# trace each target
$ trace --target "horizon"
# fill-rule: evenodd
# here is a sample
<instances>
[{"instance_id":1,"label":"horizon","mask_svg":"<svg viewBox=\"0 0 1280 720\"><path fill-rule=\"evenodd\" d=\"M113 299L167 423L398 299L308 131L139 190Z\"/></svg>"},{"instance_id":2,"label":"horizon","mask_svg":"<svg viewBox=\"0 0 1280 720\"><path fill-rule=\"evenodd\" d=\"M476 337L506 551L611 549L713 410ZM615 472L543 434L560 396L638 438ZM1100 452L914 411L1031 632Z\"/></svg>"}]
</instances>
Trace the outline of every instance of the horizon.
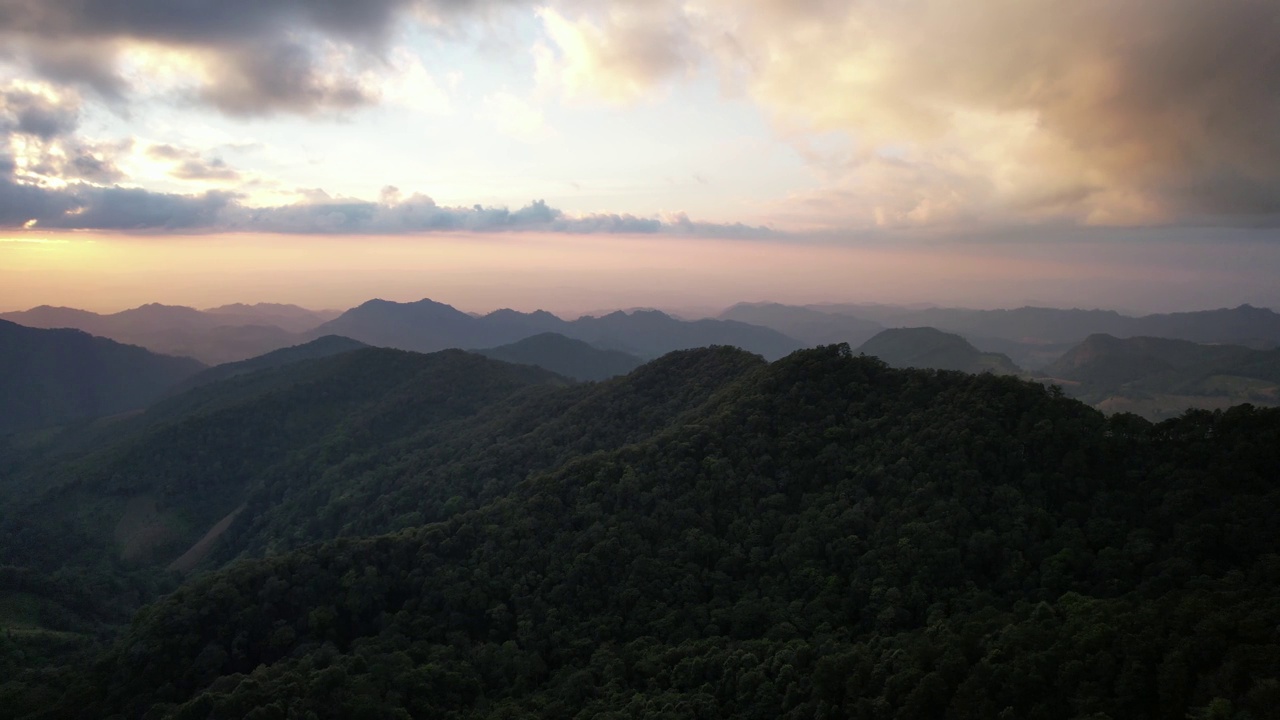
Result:
<instances>
[{"instance_id":1,"label":"horizon","mask_svg":"<svg viewBox=\"0 0 1280 720\"><path fill-rule=\"evenodd\" d=\"M787 304L855 303L918 304L986 309L1027 305L1112 309L1132 315L1239 306L1280 307L1280 242L1261 242L1242 231L1216 231L1213 245L1197 241L1201 231L1128 230L1119 238L1099 230L1059 229L1054 242L1024 243L1010 237L946 239L899 235L845 241L773 242L635 235L600 237L548 233L456 234L388 238L271 236L240 234L212 237L49 234L0 245L0 308L7 312L48 304L109 313L151 302L207 308L237 302L280 302L315 308L345 309L376 296L404 302L430 297L469 311L502 308L576 314L614 308L651 307L702 311L760 299Z\"/></svg>"},{"instance_id":2,"label":"horizon","mask_svg":"<svg viewBox=\"0 0 1280 720\"><path fill-rule=\"evenodd\" d=\"M369 303L382 302L402 305L429 302L447 306L466 314L482 317L504 311L513 311L525 314L547 312L563 320L571 321L583 317L600 317L614 313L659 312L677 319L692 320L708 318L713 319L736 307L772 305L807 308L822 312L828 307L899 308L905 310L939 309L946 310L1005 311L1032 309L1056 310L1070 312L1108 312L1130 317L1250 309L1278 312L1276 308L1244 302L1231 306L1203 307L1163 312L1141 313L1122 308L1053 305L1032 301L1000 306L976 307L929 302L901 303L849 300L803 303L788 303L771 300L742 300L723 306L689 307L664 307L648 305L602 308L577 312L557 312L541 307L518 308L505 305L477 309L460 306L439 298L393 299L381 297L372 297L346 307L315 307L280 301L238 301L205 306L153 301L130 306L103 310L65 305L45 304L10 309L0 308L0 314L18 313L42 309L83 311L105 316L151 306L194 310L207 313L238 306L251 309L263 306L273 306L294 308L314 313L339 315ZM832 314L853 315L851 311L841 311Z\"/></svg>"}]
</instances>

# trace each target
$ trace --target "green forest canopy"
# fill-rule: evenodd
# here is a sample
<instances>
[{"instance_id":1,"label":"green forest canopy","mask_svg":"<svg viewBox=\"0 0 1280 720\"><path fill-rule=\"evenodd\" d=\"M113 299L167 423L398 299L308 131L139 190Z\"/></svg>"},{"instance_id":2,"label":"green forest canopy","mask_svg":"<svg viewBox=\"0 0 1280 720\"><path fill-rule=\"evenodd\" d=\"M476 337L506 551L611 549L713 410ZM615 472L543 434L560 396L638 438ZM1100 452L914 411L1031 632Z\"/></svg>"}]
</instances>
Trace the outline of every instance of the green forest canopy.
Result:
<instances>
[{"instance_id":1,"label":"green forest canopy","mask_svg":"<svg viewBox=\"0 0 1280 720\"><path fill-rule=\"evenodd\" d=\"M1226 412L1195 412L1155 425L1126 414L1109 418L1055 391L1010 377L898 369L830 345L766 363L726 348L676 353L607 384L565 386L550 375L512 375L501 363L367 350L315 362L289 383L237 377L230 401L195 402L110 450L109 473L92 455L63 468L59 487L28 505L146 490L181 508L186 493L235 493L224 502L245 503L212 565L138 613L127 630L104 647L33 664L10 635L0 703L32 717L525 717L1268 718L1280 707L1279 525L1280 411L1238 407ZM231 485L205 487L224 474L147 475L152 460L175 448L174 463L243 422L280 429L320 414L340 406L321 426L236 438L247 450ZM139 603L170 584L159 571L100 560L86 547L75 548L86 572L133 573ZM54 528L9 514L4 536L11 565L18 531L55 542ZM434 385L419 362L457 375ZM253 438L280 445L260 454Z\"/></svg>"}]
</instances>

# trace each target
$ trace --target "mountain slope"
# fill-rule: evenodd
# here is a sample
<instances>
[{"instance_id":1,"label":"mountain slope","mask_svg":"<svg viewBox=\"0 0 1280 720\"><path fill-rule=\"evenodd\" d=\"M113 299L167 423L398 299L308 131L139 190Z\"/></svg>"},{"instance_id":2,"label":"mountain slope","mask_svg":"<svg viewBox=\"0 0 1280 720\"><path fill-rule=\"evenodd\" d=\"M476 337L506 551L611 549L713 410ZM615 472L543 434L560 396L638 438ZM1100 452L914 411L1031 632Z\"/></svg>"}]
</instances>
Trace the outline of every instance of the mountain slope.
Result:
<instances>
[{"instance_id":1,"label":"mountain slope","mask_svg":"<svg viewBox=\"0 0 1280 720\"><path fill-rule=\"evenodd\" d=\"M1261 354L1248 348L1226 345L1204 345L1186 341L1147 337L1122 339L1100 334L1091 336L1065 354L1058 361L1043 369L1047 375L1107 388L1117 387L1133 381L1193 368L1214 365L1224 369Z\"/></svg>"},{"instance_id":2,"label":"mountain slope","mask_svg":"<svg viewBox=\"0 0 1280 720\"><path fill-rule=\"evenodd\" d=\"M238 507L247 506L210 553L227 561L248 550L279 549L356 532L372 534L443 517L499 496L534 470L549 468L579 455L639 440L675 421L732 380L761 366L760 358L733 349L706 350L672 354L613 382L565 387L564 379L537 368L508 364L455 350L427 355L369 348L287 366L287 372L268 369L201 386L160 403L90 453L62 463L36 463L17 484L27 490L4 499L0 537L26 537L19 546L0 544L0 563L64 571L104 565L135 569L163 567ZM148 529L145 537L122 531L130 524Z\"/></svg>"},{"instance_id":3,"label":"mountain slope","mask_svg":"<svg viewBox=\"0 0 1280 720\"><path fill-rule=\"evenodd\" d=\"M222 364L203 371L189 378L174 390L172 394L186 391L195 387L261 370L280 367L302 361L322 358L369 347L365 344L344 337L331 335L322 337L304 344L278 349L260 356L241 361Z\"/></svg>"},{"instance_id":4,"label":"mountain slope","mask_svg":"<svg viewBox=\"0 0 1280 720\"><path fill-rule=\"evenodd\" d=\"M1094 335L1070 350L1057 361L1040 371L1048 381L1064 381L1068 392L1100 407L1137 412L1154 419L1191 407L1217 407L1248 402L1267 406L1280 404L1280 350L1259 350L1233 345L1208 345L1179 340L1143 337L1121 339L1105 335Z\"/></svg>"},{"instance_id":5,"label":"mountain slope","mask_svg":"<svg viewBox=\"0 0 1280 720\"><path fill-rule=\"evenodd\" d=\"M487 357L507 362L537 366L579 381L598 381L629 373L643 363L637 357L613 350L601 350L579 340L575 340L555 333L542 333L507 345L475 351Z\"/></svg>"},{"instance_id":6,"label":"mountain slope","mask_svg":"<svg viewBox=\"0 0 1280 720\"><path fill-rule=\"evenodd\" d=\"M919 328L896 328L883 331L857 349L859 353L879 357L891 366L902 368L910 367L960 371L971 373L989 372L1012 375L1022 374L1020 370L1006 355L980 352L960 336L943 332L933 328L923 327Z\"/></svg>"},{"instance_id":7,"label":"mountain slope","mask_svg":"<svg viewBox=\"0 0 1280 720\"><path fill-rule=\"evenodd\" d=\"M1276 555L1280 412L1199 413L1155 427L1129 416L1108 420L1085 406L1014 378L895 370L835 347L803 352L740 375L667 431L530 476L504 496L440 522L377 537L347 538L245 561L194 580L141 613L126 637L93 665L21 677L15 706L80 717L241 717L245 716L531 718L535 717L984 718L1178 718L1224 712L1266 718L1274 707L1280 675Z\"/></svg>"},{"instance_id":8,"label":"mountain slope","mask_svg":"<svg viewBox=\"0 0 1280 720\"><path fill-rule=\"evenodd\" d=\"M19 548L0 548L0 564L60 566L99 562L103 551L128 565L167 563L247 498L277 468L306 472L318 457L345 455L464 417L525 388L542 384L563 385L565 380L537 368L502 363L459 351L424 355L384 349L365 349L290 365L287 372L268 369L203 386L155 405L129 428L138 434L107 444L103 450L58 467L36 467L24 487L37 489L20 502L11 499L4 515L34 537L49 537L43 548L10 554ZM153 503L163 510L149 523L157 528L142 542L120 537L137 502Z\"/></svg>"},{"instance_id":9,"label":"mountain slope","mask_svg":"<svg viewBox=\"0 0 1280 720\"><path fill-rule=\"evenodd\" d=\"M963 335L971 339L981 337L1035 344L1078 343L1092 334L1106 334L1118 337L1159 337L1203 343L1231 343L1263 348L1280 346L1280 315L1269 309L1253 307L1247 304L1232 308L1131 317L1114 311L1033 307L1010 309L980 310L957 308L912 308L893 306L847 305L809 306L814 310L871 319L888 327L928 326Z\"/></svg>"},{"instance_id":10,"label":"mountain slope","mask_svg":"<svg viewBox=\"0 0 1280 720\"><path fill-rule=\"evenodd\" d=\"M193 359L157 355L142 348L121 344L74 330L35 329L0 320L0 434L104 416L140 408L160 397L164 392L205 367Z\"/></svg>"}]
</instances>

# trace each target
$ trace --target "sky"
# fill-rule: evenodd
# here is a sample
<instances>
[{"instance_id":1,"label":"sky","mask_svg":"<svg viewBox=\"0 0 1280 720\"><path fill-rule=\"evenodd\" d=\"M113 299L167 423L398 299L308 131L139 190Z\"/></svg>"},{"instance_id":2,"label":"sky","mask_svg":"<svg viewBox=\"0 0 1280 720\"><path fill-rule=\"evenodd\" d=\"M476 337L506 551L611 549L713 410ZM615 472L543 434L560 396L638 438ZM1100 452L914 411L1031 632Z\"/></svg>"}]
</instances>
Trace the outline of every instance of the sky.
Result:
<instances>
[{"instance_id":1,"label":"sky","mask_svg":"<svg viewBox=\"0 0 1280 720\"><path fill-rule=\"evenodd\" d=\"M1251 304L1280 308L1280 11L1275 0L664 0L225 0L215 3L0 0L0 311L50 304L109 311L153 301L200 306L263 301L341 308L375 297L405 301L428 297L478 312L505 306L567 313L617 307L716 308L741 300L925 302L983 307L1047 304L1149 312Z\"/></svg>"}]
</instances>

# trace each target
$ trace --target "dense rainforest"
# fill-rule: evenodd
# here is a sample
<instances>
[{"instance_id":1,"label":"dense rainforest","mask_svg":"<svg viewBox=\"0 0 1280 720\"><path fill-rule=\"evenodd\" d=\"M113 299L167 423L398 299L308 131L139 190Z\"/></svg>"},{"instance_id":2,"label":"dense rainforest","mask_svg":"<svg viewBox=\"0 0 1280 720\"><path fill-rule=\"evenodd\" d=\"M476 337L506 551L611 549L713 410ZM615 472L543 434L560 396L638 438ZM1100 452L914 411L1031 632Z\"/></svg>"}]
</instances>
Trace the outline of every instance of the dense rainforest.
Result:
<instances>
[{"instance_id":1,"label":"dense rainforest","mask_svg":"<svg viewBox=\"0 0 1280 720\"><path fill-rule=\"evenodd\" d=\"M1056 390L1012 377L893 368L835 345L797 352L772 363L730 347L675 352L612 381L576 384L549 372L451 351L429 355L366 349L233 377L178 395L81 442L60 437L6 449L0 542L4 603L29 607L26 624L0 638L0 707L27 718L1025 718L1059 720L1223 718L1261 720L1280 716L1280 410L1193 411L1158 425L1124 413L1109 418Z\"/></svg>"}]
</instances>

